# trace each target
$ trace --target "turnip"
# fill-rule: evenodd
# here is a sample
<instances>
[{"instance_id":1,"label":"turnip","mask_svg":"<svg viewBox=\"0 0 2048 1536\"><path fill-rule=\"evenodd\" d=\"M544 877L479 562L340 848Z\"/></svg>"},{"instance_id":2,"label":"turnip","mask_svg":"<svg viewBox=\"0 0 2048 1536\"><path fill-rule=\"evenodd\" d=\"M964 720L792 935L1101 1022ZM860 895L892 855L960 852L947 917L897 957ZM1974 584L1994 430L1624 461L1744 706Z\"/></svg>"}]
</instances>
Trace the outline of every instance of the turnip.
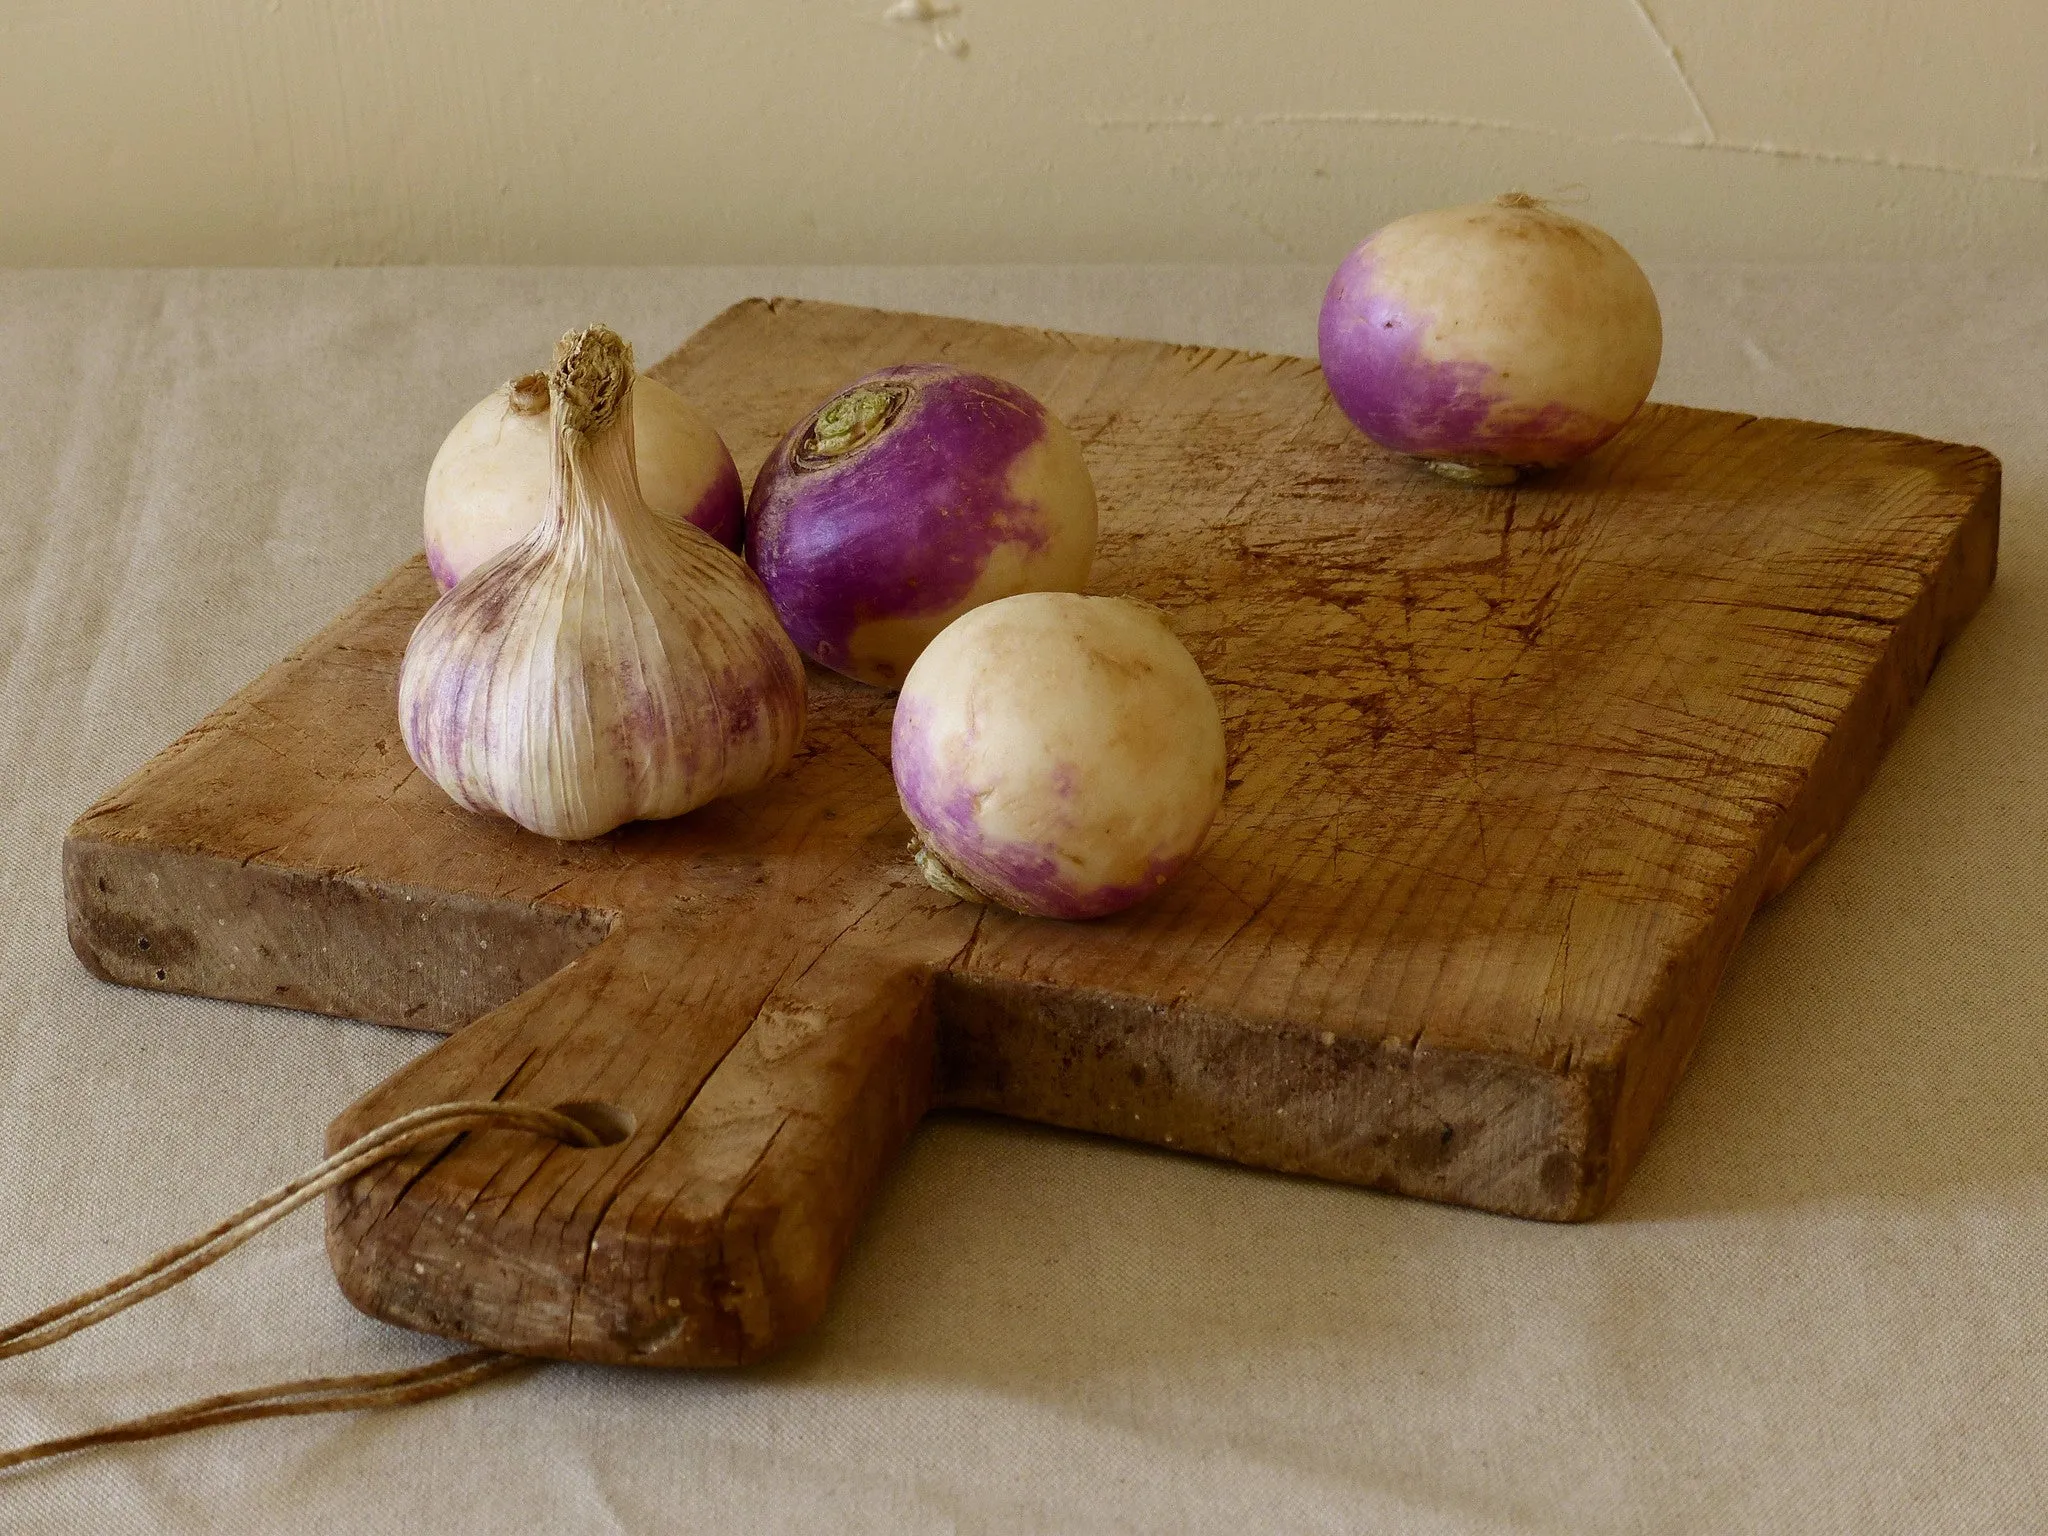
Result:
<instances>
[{"instance_id":1,"label":"turnip","mask_svg":"<svg viewBox=\"0 0 2048 1536\"><path fill-rule=\"evenodd\" d=\"M1041 593L1013 596L973 610L940 633L912 667L898 699L892 733L892 770L901 802L917 834L916 859L928 882L940 889L1033 916L1095 918L1128 907L1162 887L1196 852L1221 802L1225 783L1225 743L1218 709L1201 672L1155 608L1121 598Z\"/></svg>"},{"instance_id":2,"label":"turnip","mask_svg":"<svg viewBox=\"0 0 2048 1536\"><path fill-rule=\"evenodd\" d=\"M792 428L761 469L749 501L747 552L798 649L824 665L868 683L897 687L931 639L962 614L991 601L1027 592L1080 589L1092 562L1096 529L1096 496L1078 444L1065 426L1026 391L1003 380L939 363L884 368L847 387Z\"/></svg>"},{"instance_id":3,"label":"turnip","mask_svg":"<svg viewBox=\"0 0 2048 1536\"><path fill-rule=\"evenodd\" d=\"M471 409L447 435L429 471L425 495L424 540L430 566L443 592L535 528L550 504L553 445L547 375L535 373L506 383ZM631 442L642 498L657 515L693 524L735 552L741 547L744 498L734 461L711 423L667 386L643 374L632 391Z\"/></svg>"},{"instance_id":4,"label":"turnip","mask_svg":"<svg viewBox=\"0 0 2048 1536\"><path fill-rule=\"evenodd\" d=\"M1653 290L1638 265L1611 236L1516 192L1487 203L1411 215L1382 227L1344 258L1327 288L1319 323L1319 356L1328 385L1339 407L1370 438L1456 479L1505 484L1521 469L1557 467L1586 455L1617 432L1647 397L1661 360L1661 320Z\"/></svg>"}]
</instances>

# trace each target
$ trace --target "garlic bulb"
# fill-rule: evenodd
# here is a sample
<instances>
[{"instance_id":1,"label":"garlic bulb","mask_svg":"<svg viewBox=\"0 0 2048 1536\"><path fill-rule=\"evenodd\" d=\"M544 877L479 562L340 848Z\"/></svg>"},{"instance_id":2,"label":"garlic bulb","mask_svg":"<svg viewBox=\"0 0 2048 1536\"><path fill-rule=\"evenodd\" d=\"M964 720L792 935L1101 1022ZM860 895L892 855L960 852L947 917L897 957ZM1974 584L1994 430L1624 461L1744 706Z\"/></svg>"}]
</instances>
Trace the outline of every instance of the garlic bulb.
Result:
<instances>
[{"instance_id":1,"label":"garlic bulb","mask_svg":"<svg viewBox=\"0 0 2048 1536\"><path fill-rule=\"evenodd\" d=\"M752 571L703 532L652 512L641 496L635 472L632 351L616 334L597 326L562 338L549 381L553 446L551 505L535 529L440 598L419 623L404 654L399 691L400 730L414 762L461 806L503 814L532 831L563 839L594 837L632 819L669 817L757 785L787 766L802 736L806 691L801 661Z\"/></svg>"}]
</instances>

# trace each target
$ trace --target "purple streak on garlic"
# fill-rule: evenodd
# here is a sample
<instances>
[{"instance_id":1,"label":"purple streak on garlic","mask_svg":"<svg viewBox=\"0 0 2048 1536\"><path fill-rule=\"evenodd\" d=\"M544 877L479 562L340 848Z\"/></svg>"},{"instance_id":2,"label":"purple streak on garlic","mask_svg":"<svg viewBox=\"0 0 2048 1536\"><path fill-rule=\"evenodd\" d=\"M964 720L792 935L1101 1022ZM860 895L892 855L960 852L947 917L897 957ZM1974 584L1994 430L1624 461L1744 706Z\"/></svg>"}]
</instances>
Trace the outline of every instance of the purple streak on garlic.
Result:
<instances>
[{"instance_id":1,"label":"purple streak on garlic","mask_svg":"<svg viewBox=\"0 0 2048 1536\"><path fill-rule=\"evenodd\" d=\"M747 552L799 649L825 666L878 686L897 687L931 638L971 607L1022 592L1079 589L1095 552L1096 504L1092 482L1073 434L1028 392L1006 381L939 363L885 368L847 387L794 427L764 463L750 499Z\"/></svg>"},{"instance_id":2,"label":"purple streak on garlic","mask_svg":"<svg viewBox=\"0 0 2048 1536\"><path fill-rule=\"evenodd\" d=\"M1383 227L1348 255L1329 283L1319 321L1319 356L1335 402L1363 432L1386 447L1418 457L1454 477L1503 484L1520 468L1553 468L1588 454L1619 430L1647 397L1661 356L1661 323L1653 290L1635 262L1609 235L1517 193L1490 203L1413 215Z\"/></svg>"},{"instance_id":3,"label":"purple streak on garlic","mask_svg":"<svg viewBox=\"0 0 2048 1536\"><path fill-rule=\"evenodd\" d=\"M546 513L550 499L552 446L547 375L535 373L508 382L472 408L448 434L430 467L425 496L424 541L429 565L443 591L529 532ZM694 525L735 551L742 543L744 497L736 467L721 438L702 414L657 380L642 376L632 394L638 485L647 504L659 515Z\"/></svg>"},{"instance_id":4,"label":"purple streak on garlic","mask_svg":"<svg viewBox=\"0 0 2048 1536\"><path fill-rule=\"evenodd\" d=\"M694 526L655 513L642 498L634 463L637 386L629 346L597 326L563 338L549 382L553 449L549 506L537 526L442 596L414 630L399 676L401 734L415 763L461 806L507 816L529 830L563 839L595 837L630 820L669 817L756 786L787 766L801 739L806 708L803 666L752 571Z\"/></svg>"},{"instance_id":5,"label":"purple streak on garlic","mask_svg":"<svg viewBox=\"0 0 2048 1536\"><path fill-rule=\"evenodd\" d=\"M920 656L903 685L892 727L892 770L903 807L917 833L916 862L934 887L1031 915L1072 919L1099 917L1128 907L1164 886L1198 849L1223 797L1226 754L1220 716L1202 673L1155 609L1125 599L1037 592L1006 598L976 609L946 628Z\"/></svg>"}]
</instances>

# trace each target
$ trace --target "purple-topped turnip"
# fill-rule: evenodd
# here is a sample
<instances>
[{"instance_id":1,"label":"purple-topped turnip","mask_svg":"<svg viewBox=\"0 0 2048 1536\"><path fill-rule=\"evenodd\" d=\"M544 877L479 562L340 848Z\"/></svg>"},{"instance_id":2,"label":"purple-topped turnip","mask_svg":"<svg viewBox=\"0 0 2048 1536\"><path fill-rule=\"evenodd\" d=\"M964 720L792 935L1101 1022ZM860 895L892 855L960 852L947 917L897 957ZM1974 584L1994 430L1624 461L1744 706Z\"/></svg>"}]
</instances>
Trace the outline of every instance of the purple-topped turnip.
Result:
<instances>
[{"instance_id":1,"label":"purple-topped turnip","mask_svg":"<svg viewBox=\"0 0 2048 1536\"><path fill-rule=\"evenodd\" d=\"M1028 592L1079 590L1092 562L1096 530L1096 496L1078 444L1065 426L1026 391L1003 380L939 363L884 368L844 389L792 429L760 470L749 502L747 552L798 649L823 665L868 683L897 687L932 638L964 613L994 600Z\"/></svg>"},{"instance_id":2,"label":"purple-topped turnip","mask_svg":"<svg viewBox=\"0 0 2048 1536\"><path fill-rule=\"evenodd\" d=\"M992 602L955 621L928 646L905 679L892 726L892 771L903 807L917 832L916 861L937 889L1031 915L1072 919L1100 917L1132 905L1163 886L1197 851L1224 797L1225 745L1219 713L1204 677L1156 608L1121 598L1035 592Z\"/></svg>"},{"instance_id":3,"label":"purple-topped turnip","mask_svg":"<svg viewBox=\"0 0 2048 1536\"><path fill-rule=\"evenodd\" d=\"M1508 484L1521 469L1557 467L1588 454L1618 431L1642 404L1655 380L1661 355L1661 320L1654 292L1635 260L1606 233L1512 192L1490 203L1411 215L1383 227L1346 256L1327 288L1319 323L1319 356L1331 392L1343 412L1376 443L1420 459L1448 477L1486 484Z\"/></svg>"}]
</instances>

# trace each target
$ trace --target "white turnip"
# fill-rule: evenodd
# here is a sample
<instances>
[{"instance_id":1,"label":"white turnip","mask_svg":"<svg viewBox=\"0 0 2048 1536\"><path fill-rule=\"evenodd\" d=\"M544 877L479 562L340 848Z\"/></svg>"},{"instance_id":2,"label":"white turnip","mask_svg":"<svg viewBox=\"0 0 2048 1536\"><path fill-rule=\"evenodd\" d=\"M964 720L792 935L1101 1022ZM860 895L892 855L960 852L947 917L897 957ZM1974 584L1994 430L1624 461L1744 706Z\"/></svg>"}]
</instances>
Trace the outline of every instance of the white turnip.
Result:
<instances>
[{"instance_id":1,"label":"white turnip","mask_svg":"<svg viewBox=\"0 0 2048 1536\"><path fill-rule=\"evenodd\" d=\"M918 835L917 861L933 886L1045 918L1095 918L1125 908L1157 891L1195 854L1224 796L1225 746L1220 715L1201 671L1154 607L1118 598L1039 592L1010 597L973 610L940 633L912 667L897 703L892 735L892 767L901 802Z\"/></svg>"}]
</instances>

